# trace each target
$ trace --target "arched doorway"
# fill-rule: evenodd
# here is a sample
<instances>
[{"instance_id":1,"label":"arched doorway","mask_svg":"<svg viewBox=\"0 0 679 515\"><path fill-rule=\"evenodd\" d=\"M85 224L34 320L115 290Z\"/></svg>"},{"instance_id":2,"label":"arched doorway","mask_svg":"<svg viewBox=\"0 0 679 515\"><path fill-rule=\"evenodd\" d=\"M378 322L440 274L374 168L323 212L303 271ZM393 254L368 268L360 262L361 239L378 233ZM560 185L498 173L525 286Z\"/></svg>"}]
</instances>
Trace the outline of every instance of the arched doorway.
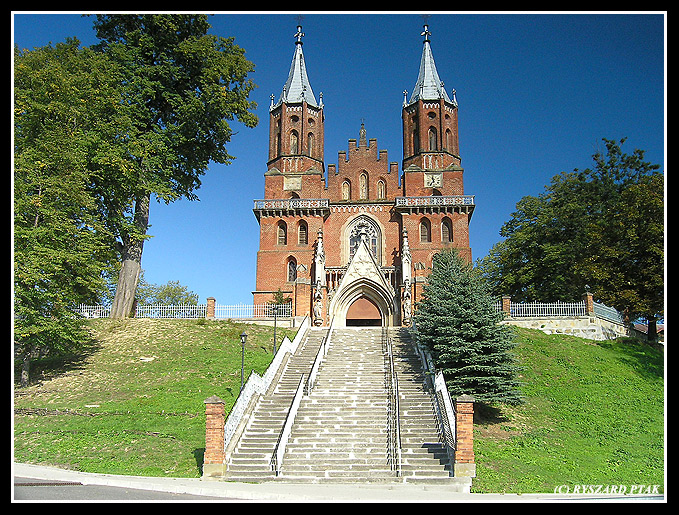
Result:
<instances>
[{"instance_id":1,"label":"arched doorway","mask_svg":"<svg viewBox=\"0 0 679 515\"><path fill-rule=\"evenodd\" d=\"M343 327L347 325L378 325L391 326L399 323L399 312L397 308L397 298L392 286L388 283L376 262L375 256L368 247L368 238L363 235L338 288L334 293L328 309L328 313L335 327Z\"/></svg>"},{"instance_id":2,"label":"arched doorway","mask_svg":"<svg viewBox=\"0 0 679 515\"><path fill-rule=\"evenodd\" d=\"M377 305L372 300L365 296L361 296L354 301L348 308L346 316L346 326L382 326L382 315Z\"/></svg>"}]
</instances>

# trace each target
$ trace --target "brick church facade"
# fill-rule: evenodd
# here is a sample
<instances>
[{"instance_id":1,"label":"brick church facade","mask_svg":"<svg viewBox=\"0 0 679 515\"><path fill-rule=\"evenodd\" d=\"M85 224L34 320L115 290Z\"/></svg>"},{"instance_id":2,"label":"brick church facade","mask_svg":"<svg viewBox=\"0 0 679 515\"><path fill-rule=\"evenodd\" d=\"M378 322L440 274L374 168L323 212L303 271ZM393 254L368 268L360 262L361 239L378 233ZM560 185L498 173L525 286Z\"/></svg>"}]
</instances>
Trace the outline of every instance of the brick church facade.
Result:
<instances>
[{"instance_id":1,"label":"brick church facade","mask_svg":"<svg viewBox=\"0 0 679 515\"><path fill-rule=\"evenodd\" d=\"M417 81L409 99L406 91L401 109L403 133L403 157L401 171L397 162L388 162L387 150L378 150L377 139L368 139L362 123L358 140L350 138L348 151L338 151L338 164L328 164L326 173L324 159L324 113L322 95L317 99L309 82L304 59L301 26L298 28L290 73L277 103L273 94L270 109L269 151L263 200L254 200L254 213L260 225L260 243L257 259L256 289L253 293L255 305L270 302L279 289L292 300L292 311L295 316L310 315L315 326L388 325L410 325L414 304L420 297L435 254L445 248L456 247L470 262L469 224L475 205L473 196L465 195L458 140L458 107L453 89L449 97L435 67L427 25L425 24L423 49Z\"/></svg>"}]
</instances>

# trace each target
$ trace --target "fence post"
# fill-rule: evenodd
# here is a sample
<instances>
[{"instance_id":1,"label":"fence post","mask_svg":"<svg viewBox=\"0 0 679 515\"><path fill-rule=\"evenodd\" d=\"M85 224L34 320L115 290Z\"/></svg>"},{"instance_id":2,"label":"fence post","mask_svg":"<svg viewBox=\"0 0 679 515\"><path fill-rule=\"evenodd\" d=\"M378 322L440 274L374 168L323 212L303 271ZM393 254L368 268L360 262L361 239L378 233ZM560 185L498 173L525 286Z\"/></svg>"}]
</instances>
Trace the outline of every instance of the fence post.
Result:
<instances>
[{"instance_id":1,"label":"fence post","mask_svg":"<svg viewBox=\"0 0 679 515\"><path fill-rule=\"evenodd\" d=\"M585 309L588 316L594 316L594 310L593 295L588 291L587 291L583 294L583 298L585 305Z\"/></svg>"},{"instance_id":2,"label":"fence post","mask_svg":"<svg viewBox=\"0 0 679 515\"><path fill-rule=\"evenodd\" d=\"M502 310L508 317L510 314L511 296L507 295L503 295L502 298Z\"/></svg>"},{"instance_id":3,"label":"fence post","mask_svg":"<svg viewBox=\"0 0 679 515\"><path fill-rule=\"evenodd\" d=\"M454 476L459 477L475 477L476 473L475 458L473 448L473 424L474 398L468 395L463 395L456 398L456 443L454 467Z\"/></svg>"},{"instance_id":4,"label":"fence post","mask_svg":"<svg viewBox=\"0 0 679 515\"><path fill-rule=\"evenodd\" d=\"M203 464L203 477L219 477L224 476L226 464L225 463L224 435L225 427L225 404L223 400L214 395L204 401L206 408L206 425L205 450Z\"/></svg>"},{"instance_id":5,"label":"fence post","mask_svg":"<svg viewBox=\"0 0 679 515\"><path fill-rule=\"evenodd\" d=\"M205 318L209 320L214 320L215 318L215 298L213 297L208 297L207 299L206 316Z\"/></svg>"}]
</instances>

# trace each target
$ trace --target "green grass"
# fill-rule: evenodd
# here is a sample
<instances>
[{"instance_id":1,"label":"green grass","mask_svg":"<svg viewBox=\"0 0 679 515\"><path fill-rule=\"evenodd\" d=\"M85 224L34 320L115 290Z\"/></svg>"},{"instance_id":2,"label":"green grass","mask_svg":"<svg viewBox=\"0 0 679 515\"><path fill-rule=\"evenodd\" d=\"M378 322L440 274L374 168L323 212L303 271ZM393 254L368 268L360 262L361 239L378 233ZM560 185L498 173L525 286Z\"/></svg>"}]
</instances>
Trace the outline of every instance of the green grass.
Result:
<instances>
[{"instance_id":1,"label":"green grass","mask_svg":"<svg viewBox=\"0 0 679 515\"><path fill-rule=\"evenodd\" d=\"M45 362L33 370L38 380L26 389L15 385L14 456L15 461L110 474L180 477L200 477L205 441L204 400L214 394L224 399L228 413L237 397L240 386L240 334L244 328L249 335L245 356L246 376L252 368L262 375L272 358L272 328L220 321L144 320L92 320L93 343L86 354L73 359ZM630 339L599 342L517 328L517 355L523 368L521 376L526 403L516 407L475 406L475 449L478 472L473 484L473 492L553 492L558 485L610 485L655 484L664 485L664 380L663 353Z\"/></svg>"},{"instance_id":2,"label":"green grass","mask_svg":"<svg viewBox=\"0 0 679 515\"><path fill-rule=\"evenodd\" d=\"M523 406L492 409L481 407L475 427L475 449L477 461L477 475L473 488L475 492L553 492L557 486L592 485L610 485L657 484L664 485L664 382L663 353L632 339L597 342L561 335L546 335L539 331L516 328L519 343L516 353L522 366L523 391L526 401Z\"/></svg>"},{"instance_id":3,"label":"green grass","mask_svg":"<svg viewBox=\"0 0 679 515\"><path fill-rule=\"evenodd\" d=\"M205 443L205 399L216 394L224 400L227 412L231 409L240 391L241 345L239 335L244 329L248 334L245 355L245 381L252 370L262 375L273 358L273 328L227 321L134 319L121 321L102 319L91 322L93 341L86 355L70 359L43 363L32 371L39 381L26 388L15 387L14 406L14 460L21 462L49 465L87 472L150 476L200 477ZM277 329L278 346L284 335L294 339L295 330Z\"/></svg>"}]
</instances>

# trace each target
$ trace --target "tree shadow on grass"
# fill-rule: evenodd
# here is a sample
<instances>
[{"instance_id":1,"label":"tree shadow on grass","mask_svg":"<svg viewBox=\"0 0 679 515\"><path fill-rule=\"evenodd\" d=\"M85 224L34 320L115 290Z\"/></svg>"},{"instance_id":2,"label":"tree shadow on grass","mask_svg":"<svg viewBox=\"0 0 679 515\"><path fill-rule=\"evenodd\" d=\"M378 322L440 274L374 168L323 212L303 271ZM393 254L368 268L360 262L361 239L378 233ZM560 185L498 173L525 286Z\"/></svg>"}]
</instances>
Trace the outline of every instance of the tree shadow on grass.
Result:
<instances>
[{"instance_id":1,"label":"tree shadow on grass","mask_svg":"<svg viewBox=\"0 0 679 515\"><path fill-rule=\"evenodd\" d=\"M478 402L474 404L474 414L473 419L475 425L491 425L511 421L504 412L501 407L486 404L484 403Z\"/></svg>"},{"instance_id":2,"label":"tree shadow on grass","mask_svg":"<svg viewBox=\"0 0 679 515\"><path fill-rule=\"evenodd\" d=\"M615 340L598 342L599 346L606 348L614 349L620 352L620 361L624 362L634 369L638 374L647 379L660 379L664 377L664 352L646 343L634 338L620 338Z\"/></svg>"},{"instance_id":3,"label":"tree shadow on grass","mask_svg":"<svg viewBox=\"0 0 679 515\"><path fill-rule=\"evenodd\" d=\"M65 374L86 369L86 359L96 352L101 349L101 343L95 339L91 338L81 343L77 351L72 352L54 353L40 356L31 360L29 380L28 386L33 386L53 379ZM14 383L16 388L21 387L20 383L22 370L22 365L21 360L15 359L14 366Z\"/></svg>"},{"instance_id":4,"label":"tree shadow on grass","mask_svg":"<svg viewBox=\"0 0 679 515\"><path fill-rule=\"evenodd\" d=\"M198 448L193 450L193 453L196 464L196 466L199 476L202 476L203 470L204 458L205 448Z\"/></svg>"}]
</instances>

